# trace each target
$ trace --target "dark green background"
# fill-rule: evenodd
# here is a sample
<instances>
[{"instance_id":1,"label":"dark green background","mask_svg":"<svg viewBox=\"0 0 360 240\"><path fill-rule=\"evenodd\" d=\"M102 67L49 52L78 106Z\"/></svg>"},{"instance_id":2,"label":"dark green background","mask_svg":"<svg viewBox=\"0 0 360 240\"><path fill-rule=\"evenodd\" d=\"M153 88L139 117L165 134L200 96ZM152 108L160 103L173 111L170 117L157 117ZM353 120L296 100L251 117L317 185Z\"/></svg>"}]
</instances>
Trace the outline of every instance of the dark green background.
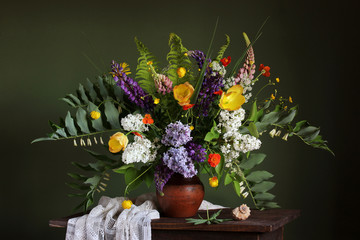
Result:
<instances>
[{"instance_id":1,"label":"dark green background","mask_svg":"<svg viewBox=\"0 0 360 240\"><path fill-rule=\"evenodd\" d=\"M301 209L302 216L285 228L285 239L333 239L337 236L350 237L355 231L354 224L347 220L355 215L357 187L353 186L355 178L354 162L357 158L357 149L351 146L358 142L352 138L359 115L351 105L357 91L354 84L358 67L352 57L356 50L353 35L358 29L350 11L355 7L328 1L183 1L102 1L77 3L26 1L0 4L0 36L1 168L1 198L2 236L12 233L7 239L64 239L65 231L48 227L48 219L69 215L78 200L68 198L69 189L64 183L70 180L66 173L75 170L69 162L93 160L82 149L73 147L71 142L43 142L30 145L31 140L49 133L48 120L57 121L58 117L66 115L67 105L57 99L68 93L73 93L80 83L84 83L86 78L94 80L100 72L89 63L84 54L90 57L103 73L109 71L109 62L114 59L128 62L134 69L138 55L133 39L136 35L164 62L168 48L167 43L169 33L174 32L182 37L184 45L189 49L207 50L212 31L217 17L219 17L219 26L215 40L215 49L224 43L224 33L231 36L231 46L226 53L235 59L240 56L244 48L242 36L244 30L251 38L265 19L270 16L261 38L254 47L257 64L263 63L270 66L273 77L280 77L281 81L277 88L280 95L293 97L295 103L300 105L298 120L306 119L316 126L321 126L322 134L336 154L336 158L327 152L311 148L292 137L288 142L264 136L261 150L268 155L261 167L274 174L277 186L271 191L277 196L276 200L284 208ZM234 207L243 203L229 187L218 191L207 188L205 198L217 204ZM122 177L114 175L106 195L121 196L124 189ZM133 193L134 196L148 190L143 188Z\"/></svg>"}]
</instances>

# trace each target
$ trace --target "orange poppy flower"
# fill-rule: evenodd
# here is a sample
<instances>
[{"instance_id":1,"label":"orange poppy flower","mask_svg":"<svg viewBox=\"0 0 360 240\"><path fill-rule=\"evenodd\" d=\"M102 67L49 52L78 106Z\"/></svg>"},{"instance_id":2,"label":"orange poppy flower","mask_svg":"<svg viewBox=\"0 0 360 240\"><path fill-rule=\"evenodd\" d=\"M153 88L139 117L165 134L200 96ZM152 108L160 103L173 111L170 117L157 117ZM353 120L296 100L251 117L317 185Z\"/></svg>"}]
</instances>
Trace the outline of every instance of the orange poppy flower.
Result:
<instances>
[{"instance_id":1,"label":"orange poppy flower","mask_svg":"<svg viewBox=\"0 0 360 240\"><path fill-rule=\"evenodd\" d=\"M187 110L193 107L195 104L189 104L182 106L183 110Z\"/></svg>"},{"instance_id":2,"label":"orange poppy flower","mask_svg":"<svg viewBox=\"0 0 360 240\"><path fill-rule=\"evenodd\" d=\"M222 63L224 67L226 67L230 64L231 60L231 56L226 57L228 58L224 58L220 60Z\"/></svg>"},{"instance_id":3,"label":"orange poppy flower","mask_svg":"<svg viewBox=\"0 0 360 240\"><path fill-rule=\"evenodd\" d=\"M263 72L262 75L266 77L270 77L270 68L269 66L265 66L262 64L260 64L259 69L259 71Z\"/></svg>"},{"instance_id":4,"label":"orange poppy flower","mask_svg":"<svg viewBox=\"0 0 360 240\"><path fill-rule=\"evenodd\" d=\"M153 124L154 122L154 121L151 116L150 114L145 114L145 116L142 121L143 121L144 124Z\"/></svg>"}]
</instances>

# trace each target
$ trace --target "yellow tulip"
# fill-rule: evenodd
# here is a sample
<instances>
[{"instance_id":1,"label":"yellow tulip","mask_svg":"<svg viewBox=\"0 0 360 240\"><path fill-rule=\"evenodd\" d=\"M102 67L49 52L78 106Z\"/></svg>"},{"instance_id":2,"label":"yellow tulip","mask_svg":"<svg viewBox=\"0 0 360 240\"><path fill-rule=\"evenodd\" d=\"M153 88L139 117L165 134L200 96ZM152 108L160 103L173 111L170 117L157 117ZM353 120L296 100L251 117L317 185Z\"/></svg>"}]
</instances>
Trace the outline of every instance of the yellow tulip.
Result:
<instances>
[{"instance_id":1,"label":"yellow tulip","mask_svg":"<svg viewBox=\"0 0 360 240\"><path fill-rule=\"evenodd\" d=\"M188 105L190 103L190 99L194 92L194 89L192 85L187 82L186 83L178 85L173 88L174 96L174 97L178 102L180 106Z\"/></svg>"},{"instance_id":2,"label":"yellow tulip","mask_svg":"<svg viewBox=\"0 0 360 240\"><path fill-rule=\"evenodd\" d=\"M180 78L184 77L186 73L186 69L183 67L179 67L177 70L178 77Z\"/></svg>"},{"instance_id":3,"label":"yellow tulip","mask_svg":"<svg viewBox=\"0 0 360 240\"><path fill-rule=\"evenodd\" d=\"M225 110L231 111L238 110L245 102L245 98L242 94L243 90L243 87L239 85L235 85L228 89L226 93L224 92L223 92L220 100L219 107Z\"/></svg>"},{"instance_id":4,"label":"yellow tulip","mask_svg":"<svg viewBox=\"0 0 360 240\"><path fill-rule=\"evenodd\" d=\"M113 153L117 153L125 149L128 143L128 139L127 136L120 132L118 132L116 133L110 137L110 139L108 143L109 147L109 151Z\"/></svg>"}]
</instances>

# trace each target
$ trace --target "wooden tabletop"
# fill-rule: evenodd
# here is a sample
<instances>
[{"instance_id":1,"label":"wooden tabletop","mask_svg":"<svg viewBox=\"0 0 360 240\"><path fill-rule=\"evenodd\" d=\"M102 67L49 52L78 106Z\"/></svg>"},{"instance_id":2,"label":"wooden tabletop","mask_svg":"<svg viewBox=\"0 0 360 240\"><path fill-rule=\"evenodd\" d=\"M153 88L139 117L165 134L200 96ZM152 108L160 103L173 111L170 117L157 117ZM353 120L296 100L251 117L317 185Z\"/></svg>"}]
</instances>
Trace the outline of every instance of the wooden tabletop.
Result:
<instances>
[{"instance_id":1,"label":"wooden tabletop","mask_svg":"<svg viewBox=\"0 0 360 240\"><path fill-rule=\"evenodd\" d=\"M230 221L217 224L206 225L208 224L194 225L186 222L185 218L174 218L162 217L159 219L152 220L151 224L152 230L185 230L227 232L271 232L276 230L300 216L300 210L288 209L271 209L262 211L256 210L251 210L251 215L247 220L241 221ZM58 219L50 220L48 225L51 227L55 227L66 228L68 219L78 216L82 214L77 214L71 216ZM221 213L217 218L219 219L226 218L226 219L231 218L231 209L223 209ZM202 217L206 217L206 211L199 211L199 213ZM209 210L210 215L218 210ZM193 218L198 218L198 216L194 216Z\"/></svg>"}]
</instances>

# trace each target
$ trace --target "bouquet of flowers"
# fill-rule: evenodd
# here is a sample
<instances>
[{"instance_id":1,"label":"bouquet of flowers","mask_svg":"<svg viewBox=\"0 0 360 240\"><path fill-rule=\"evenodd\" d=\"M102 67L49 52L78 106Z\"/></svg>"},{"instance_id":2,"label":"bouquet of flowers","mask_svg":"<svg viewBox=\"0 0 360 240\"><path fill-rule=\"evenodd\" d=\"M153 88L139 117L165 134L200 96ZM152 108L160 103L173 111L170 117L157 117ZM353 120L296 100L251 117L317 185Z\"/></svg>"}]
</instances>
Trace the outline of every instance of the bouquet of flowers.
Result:
<instances>
[{"instance_id":1,"label":"bouquet of flowers","mask_svg":"<svg viewBox=\"0 0 360 240\"><path fill-rule=\"evenodd\" d=\"M86 192L70 195L84 197L83 202L78 206L86 209L93 204L94 194L105 190L111 173L124 173L126 186L125 196L143 182L149 187L154 182L158 192L162 193L164 186L174 173L190 178L201 173L209 174L209 186L216 188L221 181L226 185L232 184L237 195L244 198L251 197L256 209L279 207L273 200L275 196L268 191L276 184L269 180L273 175L266 171L252 170L264 160L266 155L257 151L262 145L260 138L266 132L272 137L282 137L283 141L293 136L299 137L303 142L313 147L324 149L332 153L319 133L319 128L312 126L305 120L293 122L297 112L297 106L292 106L293 98L280 96L276 90L269 96L261 97L262 91L267 87L272 87L279 83L279 78L271 78L270 67L262 64L256 65L253 45L259 34L251 41L244 32L244 52L234 64L231 57L223 55L230 43L230 38L226 34L226 42L214 57L199 50L189 50L183 46L180 36L172 33L169 40L170 51L167 56L168 63L162 66L144 44L135 37L135 42L140 55L133 75L127 63L112 61L109 73L99 77L94 83L87 79L86 87L80 84L76 94L68 94L62 100L69 104L73 111L67 113L66 117L57 124L50 122L52 133L43 138L39 138L33 141L71 139L75 146L91 146L95 144L105 145L108 150L101 154L84 147L97 161L86 164L73 163L76 167L96 174L90 175L68 173L76 182L67 184L71 187ZM263 83L259 91L253 93L254 83ZM229 69L231 62L234 69Z\"/></svg>"}]
</instances>

